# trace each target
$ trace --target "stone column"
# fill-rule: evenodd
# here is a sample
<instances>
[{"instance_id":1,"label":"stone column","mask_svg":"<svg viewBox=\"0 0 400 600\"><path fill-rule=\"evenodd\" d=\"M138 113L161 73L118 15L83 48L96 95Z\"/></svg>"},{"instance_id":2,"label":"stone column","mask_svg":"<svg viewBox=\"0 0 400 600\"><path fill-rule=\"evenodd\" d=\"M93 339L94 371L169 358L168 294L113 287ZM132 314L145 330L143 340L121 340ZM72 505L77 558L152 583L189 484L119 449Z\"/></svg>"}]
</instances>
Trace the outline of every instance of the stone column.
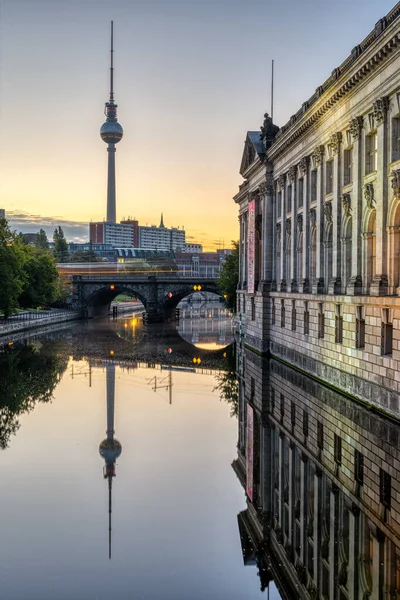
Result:
<instances>
[{"instance_id":1,"label":"stone column","mask_svg":"<svg viewBox=\"0 0 400 600\"><path fill-rule=\"evenodd\" d=\"M358 571L359 541L359 510L354 504L349 514L349 560L347 574L348 572L348 577L347 588L349 592L349 599L356 598L357 581Z\"/></svg>"},{"instance_id":2,"label":"stone column","mask_svg":"<svg viewBox=\"0 0 400 600\"><path fill-rule=\"evenodd\" d=\"M290 292L298 292L297 258L297 192L296 187L297 165L290 168L288 174L288 178L292 188L291 205L292 203L291 212L291 248L290 283ZM288 281L289 279L289 273L288 275Z\"/></svg>"},{"instance_id":3,"label":"stone column","mask_svg":"<svg viewBox=\"0 0 400 600\"><path fill-rule=\"evenodd\" d=\"M248 255L248 213L244 213L243 216L244 240L243 238L243 275L242 279L243 285L243 289L247 290L247 273L248 267L247 263Z\"/></svg>"},{"instance_id":4,"label":"stone column","mask_svg":"<svg viewBox=\"0 0 400 600\"><path fill-rule=\"evenodd\" d=\"M321 530L321 482L322 472L318 467L314 476L314 519L313 536L314 548L313 561L314 581L318 589L320 584L319 569L320 554Z\"/></svg>"},{"instance_id":5,"label":"stone column","mask_svg":"<svg viewBox=\"0 0 400 600\"><path fill-rule=\"evenodd\" d=\"M295 453L294 444L291 442L289 446L289 471L288 475L289 487L288 510L288 520L289 542L292 547L294 547L294 483L294 461Z\"/></svg>"},{"instance_id":6,"label":"stone column","mask_svg":"<svg viewBox=\"0 0 400 600\"><path fill-rule=\"evenodd\" d=\"M279 510L279 528L283 531L283 512L284 496L283 498L284 492L284 478L283 474L284 458L283 453L284 455L284 446L283 448L284 440L284 435L280 430L279 435L279 452L278 465L279 471L278 475L279 479L279 504L278 502Z\"/></svg>"},{"instance_id":7,"label":"stone column","mask_svg":"<svg viewBox=\"0 0 400 600\"><path fill-rule=\"evenodd\" d=\"M329 560L328 560L330 568L329 575L329 597L334 599L337 588L338 564L339 529L339 490L334 483L330 495L330 520L329 543Z\"/></svg>"},{"instance_id":8,"label":"stone column","mask_svg":"<svg viewBox=\"0 0 400 600\"><path fill-rule=\"evenodd\" d=\"M310 177L309 173L310 159L309 155L300 159L299 168L303 177L303 217L302 221L303 231L303 254L302 258L303 264L303 277L300 283L300 292L307 293L311 291L310 283L310 268L309 264L310 256L309 248L310 242L310 221L308 217L310 204Z\"/></svg>"},{"instance_id":9,"label":"stone column","mask_svg":"<svg viewBox=\"0 0 400 600\"><path fill-rule=\"evenodd\" d=\"M273 277L273 262L274 258L273 247L273 234L274 230L273 207L273 195L274 191L272 175L272 171L267 172L267 179L265 184L261 184L260 189L260 193L262 198L263 206L262 237L262 246L263 250L262 255L262 279L263 287L266 291L271 289Z\"/></svg>"},{"instance_id":10,"label":"stone column","mask_svg":"<svg viewBox=\"0 0 400 600\"><path fill-rule=\"evenodd\" d=\"M300 461L300 537L301 541L300 548L300 562L305 566L306 558L306 522L308 511L308 505L309 495L307 471L308 461L308 457L302 453Z\"/></svg>"},{"instance_id":11,"label":"stone column","mask_svg":"<svg viewBox=\"0 0 400 600\"><path fill-rule=\"evenodd\" d=\"M239 246L239 275L238 288L242 290L242 285L243 279L242 275L243 261L242 251L243 245L243 230L242 215L238 215L239 225L239 233L240 231L239 239L240 237Z\"/></svg>"},{"instance_id":12,"label":"stone column","mask_svg":"<svg viewBox=\"0 0 400 600\"><path fill-rule=\"evenodd\" d=\"M313 154L313 159L317 168L317 196L316 219L317 234L316 237L316 275L315 279L312 283L312 293L324 293L324 279L323 266L324 254L323 241L324 223L323 204L324 200L323 191L324 180L323 169L323 160L325 149L323 145L316 148Z\"/></svg>"},{"instance_id":13,"label":"stone column","mask_svg":"<svg viewBox=\"0 0 400 600\"><path fill-rule=\"evenodd\" d=\"M276 189L275 184L272 178L272 173L271 175L271 185L270 189L272 201L272 240L273 238L272 251L271 263L272 271L272 278L271 289L276 291L277 287L277 278L276 274L277 264L277 236L276 232L277 214L277 208L276 204L277 200Z\"/></svg>"},{"instance_id":14,"label":"stone column","mask_svg":"<svg viewBox=\"0 0 400 600\"><path fill-rule=\"evenodd\" d=\"M286 293L287 287L286 260L285 243L285 234L286 212L285 191L285 187L286 175L281 175L278 180L278 183L280 187L281 195L281 241L280 252L281 250L280 259L280 275L281 279L279 283L279 290Z\"/></svg>"},{"instance_id":15,"label":"stone column","mask_svg":"<svg viewBox=\"0 0 400 600\"><path fill-rule=\"evenodd\" d=\"M370 287L370 295L376 296L387 295L388 291L387 262L387 241L386 226L388 203L388 179L387 166L388 132L388 120L387 116L389 105L389 98L385 96L375 101L373 105L375 123L377 127L377 171L376 182L373 189L373 195L372 200L376 206L376 273Z\"/></svg>"},{"instance_id":16,"label":"stone column","mask_svg":"<svg viewBox=\"0 0 400 600\"><path fill-rule=\"evenodd\" d=\"M351 277L346 287L346 294L351 295L357 295L362 293L362 246L361 233L362 211L362 177L361 173L362 157L361 130L363 126L363 116L354 117L350 122L350 131L353 141L353 180L351 196L346 194L346 199L342 198L347 204L348 209L352 216L352 247L351 270Z\"/></svg>"},{"instance_id":17,"label":"stone column","mask_svg":"<svg viewBox=\"0 0 400 600\"><path fill-rule=\"evenodd\" d=\"M342 154L341 150L342 134L340 131L331 136L330 140L333 156L333 187L332 210L332 225L333 229L332 242L332 279L328 283L328 293L333 294L338 294L342 292L341 273L341 260L342 258L340 237L342 216L341 211L341 193L342 183L341 160Z\"/></svg>"}]
</instances>

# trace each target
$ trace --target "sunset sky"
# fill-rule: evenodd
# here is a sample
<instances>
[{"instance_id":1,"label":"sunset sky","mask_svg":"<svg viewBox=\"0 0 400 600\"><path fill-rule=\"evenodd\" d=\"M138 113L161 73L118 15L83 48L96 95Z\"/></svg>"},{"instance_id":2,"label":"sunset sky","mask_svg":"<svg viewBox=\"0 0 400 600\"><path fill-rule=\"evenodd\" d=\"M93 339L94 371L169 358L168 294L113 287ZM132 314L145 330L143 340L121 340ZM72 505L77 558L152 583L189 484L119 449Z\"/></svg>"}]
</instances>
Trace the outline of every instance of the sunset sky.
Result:
<instances>
[{"instance_id":1,"label":"sunset sky","mask_svg":"<svg viewBox=\"0 0 400 600\"><path fill-rule=\"evenodd\" d=\"M274 121L282 126L313 92L395 4L394 0L337 0L333 2L318 0L157 0L0 0L0 207L13 214L12 225L25 231L37 231L42 222L51 230L60 221L70 239L88 239L87 221L104 219L106 206L107 151L99 135L109 83L109 20L114 19L115 49L115 96L124 137L117 147L117 218L136 217L141 225L158 224L163 211L165 226L185 226L188 240L202 243L210 250L238 238L237 208L232 199L242 178L238 174L246 131L260 128L264 112L270 108L270 60L275 59L275 98Z\"/></svg>"}]
</instances>

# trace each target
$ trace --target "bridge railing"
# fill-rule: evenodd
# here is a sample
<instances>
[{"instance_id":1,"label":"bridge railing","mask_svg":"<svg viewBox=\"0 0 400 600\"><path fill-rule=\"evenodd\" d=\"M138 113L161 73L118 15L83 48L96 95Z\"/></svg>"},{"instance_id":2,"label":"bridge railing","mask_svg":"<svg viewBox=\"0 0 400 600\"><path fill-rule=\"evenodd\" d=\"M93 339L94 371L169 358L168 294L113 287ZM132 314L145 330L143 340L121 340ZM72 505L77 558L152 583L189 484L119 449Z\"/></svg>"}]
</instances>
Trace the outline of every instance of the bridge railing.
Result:
<instances>
[{"instance_id":1,"label":"bridge railing","mask_svg":"<svg viewBox=\"0 0 400 600\"><path fill-rule=\"evenodd\" d=\"M158 272L146 275L145 275L133 272L124 274L116 273L110 273L106 275L102 274L85 274L79 275L75 274L71 274L73 281L106 281L112 283L116 281L125 281L134 279L134 280L139 282L160 281L167 281L176 280L189 281L195 283L205 281L215 282L219 280L219 278L214 276L190 276L179 273L160 273Z\"/></svg>"}]
</instances>

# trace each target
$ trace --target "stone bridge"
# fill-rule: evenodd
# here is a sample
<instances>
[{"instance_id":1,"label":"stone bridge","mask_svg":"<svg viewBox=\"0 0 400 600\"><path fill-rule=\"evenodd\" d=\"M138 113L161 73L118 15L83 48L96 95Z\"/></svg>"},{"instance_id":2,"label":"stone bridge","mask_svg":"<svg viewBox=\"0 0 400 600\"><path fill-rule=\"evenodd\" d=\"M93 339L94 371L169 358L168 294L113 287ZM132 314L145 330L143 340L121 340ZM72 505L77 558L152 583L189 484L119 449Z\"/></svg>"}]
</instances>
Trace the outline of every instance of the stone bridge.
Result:
<instances>
[{"instance_id":1,"label":"stone bridge","mask_svg":"<svg viewBox=\"0 0 400 600\"><path fill-rule=\"evenodd\" d=\"M118 294L125 293L136 297L143 303L149 322L160 322L165 321L174 316L176 307L183 298L196 291L209 292L221 295L218 279L207 278L181 277L175 274L139 275L131 272L131 274L91 275L72 275L73 308L81 311L83 315L89 318L108 314L110 304Z\"/></svg>"}]
</instances>

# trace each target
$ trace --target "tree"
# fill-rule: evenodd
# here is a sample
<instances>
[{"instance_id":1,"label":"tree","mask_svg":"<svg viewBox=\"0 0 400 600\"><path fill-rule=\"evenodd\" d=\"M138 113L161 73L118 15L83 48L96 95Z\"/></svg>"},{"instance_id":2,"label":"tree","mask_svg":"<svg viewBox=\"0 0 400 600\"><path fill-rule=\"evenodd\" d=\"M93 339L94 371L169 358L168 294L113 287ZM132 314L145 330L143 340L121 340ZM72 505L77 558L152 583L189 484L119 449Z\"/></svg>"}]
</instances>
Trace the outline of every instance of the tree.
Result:
<instances>
[{"instance_id":1,"label":"tree","mask_svg":"<svg viewBox=\"0 0 400 600\"><path fill-rule=\"evenodd\" d=\"M25 275L23 288L19 300L20 305L24 307L35 307L41 305L47 305L53 303L56 299L58 295L58 273L53 256L47 251L43 249L27 245L24 249L24 259L23 270Z\"/></svg>"},{"instance_id":2,"label":"tree","mask_svg":"<svg viewBox=\"0 0 400 600\"><path fill-rule=\"evenodd\" d=\"M69 262L69 256L68 245L63 231L60 225L59 227L55 229L53 236L54 248L54 253L56 262L61 263Z\"/></svg>"},{"instance_id":3,"label":"tree","mask_svg":"<svg viewBox=\"0 0 400 600\"><path fill-rule=\"evenodd\" d=\"M220 269L220 284L225 300L226 305L232 312L236 312L236 291L239 279L239 241L232 241L232 253L227 256Z\"/></svg>"},{"instance_id":4,"label":"tree","mask_svg":"<svg viewBox=\"0 0 400 600\"><path fill-rule=\"evenodd\" d=\"M25 279L25 275L23 270L24 256L24 247L21 241L20 237L10 231L7 221L4 219L0 219L0 309L6 318L12 315L18 308L18 299L22 291Z\"/></svg>"},{"instance_id":5,"label":"tree","mask_svg":"<svg viewBox=\"0 0 400 600\"><path fill-rule=\"evenodd\" d=\"M43 249L47 249L49 248L49 244L46 232L42 229L40 229L40 230L36 235L35 243L35 247Z\"/></svg>"},{"instance_id":6,"label":"tree","mask_svg":"<svg viewBox=\"0 0 400 600\"><path fill-rule=\"evenodd\" d=\"M231 405L230 415L233 417L238 415L239 407L239 392L238 381L236 373L236 357L235 346L233 345L226 349L224 356L224 360L222 364L222 370L217 373L216 378L217 384L213 391L219 391L220 399Z\"/></svg>"}]
</instances>

